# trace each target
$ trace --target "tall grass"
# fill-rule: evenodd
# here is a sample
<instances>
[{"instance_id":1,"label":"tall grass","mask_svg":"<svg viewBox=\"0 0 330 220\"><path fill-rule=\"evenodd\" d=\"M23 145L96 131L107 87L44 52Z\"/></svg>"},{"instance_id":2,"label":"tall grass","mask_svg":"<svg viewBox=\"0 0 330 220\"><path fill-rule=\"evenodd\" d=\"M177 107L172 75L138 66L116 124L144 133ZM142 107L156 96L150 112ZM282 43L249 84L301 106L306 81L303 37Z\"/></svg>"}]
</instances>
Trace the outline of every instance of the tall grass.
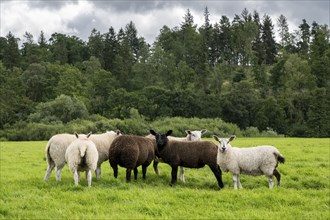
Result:
<instances>
[{"instance_id":1,"label":"tall grass","mask_svg":"<svg viewBox=\"0 0 330 220\"><path fill-rule=\"evenodd\" d=\"M54 171L48 183L42 181L47 166L45 161L44 150L46 142L0 142L0 183L1 188L0 199L0 218L5 219L129 219L263 219L329 219L330 197L329 189L330 185L329 163L330 139L269 138L238 138L231 144L241 147L263 144L275 145L286 158L286 164L279 164L279 170L282 175L282 186L269 190L266 177L254 177L242 175L241 180L244 190L234 191L231 174L223 173L225 188L218 191L216 180L209 168L205 167L201 169L185 169L186 183L179 182L176 186L170 187L170 167L163 163L159 165L160 175L156 176L151 165L148 169L147 178L144 182L141 177L141 168L137 180L130 183L125 183L125 169L119 169L118 179L114 179L113 174L108 162L102 163L102 178L98 182L93 175L92 187L88 188L83 174L79 186L74 186L73 176L66 166L62 171L62 182L56 182Z\"/></svg>"}]
</instances>

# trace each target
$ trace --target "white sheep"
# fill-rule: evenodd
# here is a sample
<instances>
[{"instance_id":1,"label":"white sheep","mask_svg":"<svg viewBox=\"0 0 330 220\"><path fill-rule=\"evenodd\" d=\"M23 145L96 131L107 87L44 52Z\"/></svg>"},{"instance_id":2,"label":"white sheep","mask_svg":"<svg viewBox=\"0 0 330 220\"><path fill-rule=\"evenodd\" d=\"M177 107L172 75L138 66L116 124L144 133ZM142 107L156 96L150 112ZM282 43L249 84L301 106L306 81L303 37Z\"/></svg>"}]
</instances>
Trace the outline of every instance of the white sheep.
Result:
<instances>
[{"instance_id":1,"label":"white sheep","mask_svg":"<svg viewBox=\"0 0 330 220\"><path fill-rule=\"evenodd\" d=\"M46 146L46 157L48 165L44 179L46 181L48 181L50 175L53 169L56 167L56 181L61 181L61 176L60 174L62 169L65 165L65 152L69 145L76 139L75 135L69 134L57 134L52 137L48 142ZM113 140L119 135L121 135L120 131L108 131L103 134L95 134L90 136L90 138L95 144L99 153L99 159L96 171L96 178L99 179L101 175L101 163L108 159L109 149Z\"/></svg>"},{"instance_id":2,"label":"white sheep","mask_svg":"<svg viewBox=\"0 0 330 220\"><path fill-rule=\"evenodd\" d=\"M207 132L206 128L201 130L193 130L195 131L187 130L185 131L187 135L186 137L180 137L168 136L169 141L170 140L181 141L200 141L203 134ZM153 166L156 173L157 174L159 175L158 164L160 162L162 162L162 160L158 158L155 158ZM185 182L184 173L184 167L180 166L180 180L183 182ZM153 138L154 138L154 136L150 134L146 137Z\"/></svg>"},{"instance_id":3,"label":"white sheep","mask_svg":"<svg viewBox=\"0 0 330 220\"><path fill-rule=\"evenodd\" d=\"M89 187L91 187L92 177L92 172L96 171L99 156L98 151L93 141L89 139L91 132L87 135L79 135L75 133L77 139L72 142L68 147L65 154L65 159L71 172L75 173L74 174L74 179L75 185L78 185L80 178L79 172L86 171L86 179Z\"/></svg>"},{"instance_id":4,"label":"white sheep","mask_svg":"<svg viewBox=\"0 0 330 220\"><path fill-rule=\"evenodd\" d=\"M281 153L273 146L261 146L246 148L242 148L232 147L230 143L235 137L234 135L228 139L222 139L213 134L214 139L219 142L218 149L217 163L218 163L223 172L231 172L233 175L234 190L238 188L236 187L242 188L239 175L241 173L256 176L260 175L264 175L268 177L269 185L269 189L273 188L273 176L274 174L277 180L277 185L280 186L280 182L281 176L277 169L278 162L284 163L285 159Z\"/></svg>"}]
</instances>

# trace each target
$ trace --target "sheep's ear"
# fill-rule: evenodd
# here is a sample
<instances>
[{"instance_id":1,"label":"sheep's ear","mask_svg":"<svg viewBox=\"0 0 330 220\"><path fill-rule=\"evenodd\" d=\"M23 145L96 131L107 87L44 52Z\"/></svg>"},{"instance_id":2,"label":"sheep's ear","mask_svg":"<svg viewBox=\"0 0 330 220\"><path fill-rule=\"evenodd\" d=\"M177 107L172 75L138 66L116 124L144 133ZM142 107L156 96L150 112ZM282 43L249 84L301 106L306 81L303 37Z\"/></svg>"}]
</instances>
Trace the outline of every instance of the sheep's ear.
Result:
<instances>
[{"instance_id":1,"label":"sheep's ear","mask_svg":"<svg viewBox=\"0 0 330 220\"><path fill-rule=\"evenodd\" d=\"M153 135L156 136L156 132L153 130L148 131L151 132L149 133Z\"/></svg>"},{"instance_id":2,"label":"sheep's ear","mask_svg":"<svg viewBox=\"0 0 330 220\"><path fill-rule=\"evenodd\" d=\"M207 130L206 129L202 129L201 132L203 134L207 132Z\"/></svg>"},{"instance_id":3,"label":"sheep's ear","mask_svg":"<svg viewBox=\"0 0 330 220\"><path fill-rule=\"evenodd\" d=\"M228 143L234 140L235 138L235 136L231 136L228 141Z\"/></svg>"},{"instance_id":4,"label":"sheep's ear","mask_svg":"<svg viewBox=\"0 0 330 220\"><path fill-rule=\"evenodd\" d=\"M116 134L119 135L121 134L121 131L120 130L116 130Z\"/></svg>"},{"instance_id":5,"label":"sheep's ear","mask_svg":"<svg viewBox=\"0 0 330 220\"><path fill-rule=\"evenodd\" d=\"M187 130L185 131L187 135L191 134L191 130Z\"/></svg>"},{"instance_id":6,"label":"sheep's ear","mask_svg":"<svg viewBox=\"0 0 330 220\"><path fill-rule=\"evenodd\" d=\"M215 135L212 135L212 136L216 141L221 142L219 137Z\"/></svg>"},{"instance_id":7,"label":"sheep's ear","mask_svg":"<svg viewBox=\"0 0 330 220\"><path fill-rule=\"evenodd\" d=\"M92 132L90 132L85 136L88 138L91 136Z\"/></svg>"},{"instance_id":8,"label":"sheep's ear","mask_svg":"<svg viewBox=\"0 0 330 220\"><path fill-rule=\"evenodd\" d=\"M172 130L168 130L170 131L167 131L166 136L168 136L172 134Z\"/></svg>"},{"instance_id":9,"label":"sheep's ear","mask_svg":"<svg viewBox=\"0 0 330 220\"><path fill-rule=\"evenodd\" d=\"M76 137L77 139L79 136L75 131L74 133L74 134Z\"/></svg>"}]
</instances>

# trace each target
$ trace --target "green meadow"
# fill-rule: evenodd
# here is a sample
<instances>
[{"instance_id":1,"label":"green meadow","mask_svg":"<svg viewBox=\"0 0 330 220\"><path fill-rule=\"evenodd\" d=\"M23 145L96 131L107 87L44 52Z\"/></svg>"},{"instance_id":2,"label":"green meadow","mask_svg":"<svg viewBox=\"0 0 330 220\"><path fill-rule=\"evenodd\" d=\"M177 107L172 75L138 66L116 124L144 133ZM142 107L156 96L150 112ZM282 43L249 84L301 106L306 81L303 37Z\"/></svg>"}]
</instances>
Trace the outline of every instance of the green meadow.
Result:
<instances>
[{"instance_id":1,"label":"green meadow","mask_svg":"<svg viewBox=\"0 0 330 220\"><path fill-rule=\"evenodd\" d=\"M137 181L126 183L124 168L119 169L118 179L114 179L112 170L108 162L102 163L102 178L98 181L93 177L92 187L88 188L83 174L79 186L74 186L73 175L66 166L62 171L62 182L56 182L54 170L48 183L42 181L47 167L44 152L46 141L23 142L0 142L1 185L0 202L0 219L330 219L330 171L329 167L330 153L330 139L294 138L238 138L232 142L233 146L243 147L266 144L275 145L286 158L286 164L279 164L279 171L282 175L282 185L269 190L267 180L264 176L256 177L241 175L241 181L244 188L236 191L233 188L232 177L230 173L223 173L224 189L218 190L216 180L208 166L201 169L185 169L185 183L179 182L175 187L169 187L171 167L163 163L159 164L160 176L156 175L151 165L147 172L147 179L143 182L140 167Z\"/></svg>"}]
</instances>

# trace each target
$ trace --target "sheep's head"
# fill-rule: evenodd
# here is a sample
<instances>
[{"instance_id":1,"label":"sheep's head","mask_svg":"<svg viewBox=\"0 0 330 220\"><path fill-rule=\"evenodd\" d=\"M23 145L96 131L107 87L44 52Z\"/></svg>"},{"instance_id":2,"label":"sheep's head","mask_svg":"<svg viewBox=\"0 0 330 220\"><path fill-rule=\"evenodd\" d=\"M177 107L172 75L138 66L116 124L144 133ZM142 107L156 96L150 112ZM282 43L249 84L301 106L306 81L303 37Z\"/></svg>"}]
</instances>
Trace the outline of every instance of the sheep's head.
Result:
<instances>
[{"instance_id":1,"label":"sheep's head","mask_svg":"<svg viewBox=\"0 0 330 220\"><path fill-rule=\"evenodd\" d=\"M172 130L167 131L165 134L157 133L153 130L150 130L150 134L154 135L156 140L157 147L161 149L167 144L168 140L167 136L171 135L172 134Z\"/></svg>"},{"instance_id":2,"label":"sheep's head","mask_svg":"<svg viewBox=\"0 0 330 220\"><path fill-rule=\"evenodd\" d=\"M224 153L231 147L229 143L236 138L234 137L236 136L232 136L228 139L222 139L215 135L213 135L213 138L217 141L219 142L218 148L219 152Z\"/></svg>"},{"instance_id":3,"label":"sheep's head","mask_svg":"<svg viewBox=\"0 0 330 220\"><path fill-rule=\"evenodd\" d=\"M117 131L107 131L105 132L111 136L117 136L122 135L121 131L119 130L115 130Z\"/></svg>"},{"instance_id":4,"label":"sheep's head","mask_svg":"<svg viewBox=\"0 0 330 220\"><path fill-rule=\"evenodd\" d=\"M202 135L208 131L205 129L201 130L194 130L196 131L187 130L185 131L187 135L187 140L192 141L197 141L201 140Z\"/></svg>"}]
</instances>

